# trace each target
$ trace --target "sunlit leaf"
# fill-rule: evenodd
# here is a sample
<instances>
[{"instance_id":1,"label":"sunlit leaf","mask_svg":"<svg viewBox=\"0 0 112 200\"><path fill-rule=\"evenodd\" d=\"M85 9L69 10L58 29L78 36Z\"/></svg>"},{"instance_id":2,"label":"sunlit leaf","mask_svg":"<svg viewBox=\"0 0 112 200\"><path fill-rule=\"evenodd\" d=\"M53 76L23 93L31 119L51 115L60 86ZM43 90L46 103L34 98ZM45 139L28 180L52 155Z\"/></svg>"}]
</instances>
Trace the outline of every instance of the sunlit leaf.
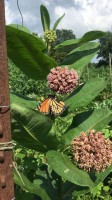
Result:
<instances>
[{"instance_id":1,"label":"sunlit leaf","mask_svg":"<svg viewBox=\"0 0 112 200\"><path fill-rule=\"evenodd\" d=\"M83 186L87 186L91 188L95 187L94 186L94 184L90 178L87 172L78 168L73 164L67 156L63 153L57 152L52 150L47 152L47 156L48 162L51 167L57 174L61 176L65 179L77 185Z\"/></svg>"},{"instance_id":2,"label":"sunlit leaf","mask_svg":"<svg viewBox=\"0 0 112 200\"><path fill-rule=\"evenodd\" d=\"M15 93L10 93L10 100L11 104L15 103L21 105L26 106L30 108L35 109L35 108L37 105L37 101L34 99L28 97L21 94Z\"/></svg>"}]
</instances>

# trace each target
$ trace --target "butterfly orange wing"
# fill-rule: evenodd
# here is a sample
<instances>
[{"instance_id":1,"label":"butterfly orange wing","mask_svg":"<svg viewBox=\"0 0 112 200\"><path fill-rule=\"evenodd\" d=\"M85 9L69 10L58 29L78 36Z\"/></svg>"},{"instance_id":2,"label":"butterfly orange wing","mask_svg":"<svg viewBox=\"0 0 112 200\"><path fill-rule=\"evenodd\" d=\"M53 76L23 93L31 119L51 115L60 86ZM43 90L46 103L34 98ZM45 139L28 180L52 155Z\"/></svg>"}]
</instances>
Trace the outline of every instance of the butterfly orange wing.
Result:
<instances>
[{"instance_id":1,"label":"butterfly orange wing","mask_svg":"<svg viewBox=\"0 0 112 200\"><path fill-rule=\"evenodd\" d=\"M46 115L48 115L50 112L50 104L51 100L52 99L48 98L46 99L41 103L40 104L38 107L38 110Z\"/></svg>"}]
</instances>

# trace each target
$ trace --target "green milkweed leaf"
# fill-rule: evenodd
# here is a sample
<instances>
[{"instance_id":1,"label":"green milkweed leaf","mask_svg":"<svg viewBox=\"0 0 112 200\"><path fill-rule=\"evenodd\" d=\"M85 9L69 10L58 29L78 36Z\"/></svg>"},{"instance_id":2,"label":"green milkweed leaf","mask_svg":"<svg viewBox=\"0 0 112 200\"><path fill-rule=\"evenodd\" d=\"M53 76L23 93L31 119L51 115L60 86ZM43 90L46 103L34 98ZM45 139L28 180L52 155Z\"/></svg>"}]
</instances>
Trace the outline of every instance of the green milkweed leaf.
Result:
<instances>
[{"instance_id":1,"label":"green milkweed leaf","mask_svg":"<svg viewBox=\"0 0 112 200\"><path fill-rule=\"evenodd\" d=\"M21 145L38 151L43 152L53 149L57 149L59 142L55 134L51 134L49 133L53 123L51 119L39 112L30 108L26 107L16 104L12 104L11 107L11 116L12 127L11 125L12 131L12 137L15 141Z\"/></svg>"},{"instance_id":2,"label":"green milkweed leaf","mask_svg":"<svg viewBox=\"0 0 112 200\"><path fill-rule=\"evenodd\" d=\"M60 22L63 18L65 16L65 12L61 17L57 19L53 27L53 30L55 30Z\"/></svg>"},{"instance_id":3,"label":"green milkweed leaf","mask_svg":"<svg viewBox=\"0 0 112 200\"><path fill-rule=\"evenodd\" d=\"M68 129L65 133L62 138L64 145L66 145L70 144L73 140L76 135L78 137L82 131L87 132L89 130L95 129L95 131L100 131L111 121L112 117L112 112L110 110L104 109L94 109L96 110L92 110L85 112L81 113L77 115L73 118L73 122L72 123Z\"/></svg>"},{"instance_id":4,"label":"green milkweed leaf","mask_svg":"<svg viewBox=\"0 0 112 200\"><path fill-rule=\"evenodd\" d=\"M50 29L50 18L49 13L46 7L42 4L40 7L41 20L43 27L44 33L45 31Z\"/></svg>"},{"instance_id":5,"label":"green milkweed leaf","mask_svg":"<svg viewBox=\"0 0 112 200\"><path fill-rule=\"evenodd\" d=\"M47 159L49 164L51 167L57 174L61 176L65 179L77 185L84 186L86 186L92 188L94 187L94 183L93 182L90 178L87 172L76 167L69 159L64 153L57 152L52 150L53 151L48 151L46 155L47 155Z\"/></svg>"},{"instance_id":6,"label":"green milkweed leaf","mask_svg":"<svg viewBox=\"0 0 112 200\"><path fill-rule=\"evenodd\" d=\"M90 31L84 34L82 38L78 39L73 39L65 41L62 43L54 47L56 48L53 49L58 49L58 48L70 45L77 44L81 44L86 42L95 40L100 38L106 36L107 33L105 32L99 31L95 30L97 31Z\"/></svg>"},{"instance_id":7,"label":"green milkweed leaf","mask_svg":"<svg viewBox=\"0 0 112 200\"><path fill-rule=\"evenodd\" d=\"M36 100L23 95L16 93L14 93L10 92L10 98L11 106L13 103L17 104L29 107L30 108L35 109L37 105L37 101Z\"/></svg>"},{"instance_id":8,"label":"green milkweed leaf","mask_svg":"<svg viewBox=\"0 0 112 200\"><path fill-rule=\"evenodd\" d=\"M16 28L21 30L25 32L30 34L30 30L23 26L16 24L9 24L11 25L6 25L8 26Z\"/></svg>"},{"instance_id":9,"label":"green milkweed leaf","mask_svg":"<svg viewBox=\"0 0 112 200\"><path fill-rule=\"evenodd\" d=\"M68 54L67 55L64 60L61 64L64 65L70 65L69 68L69 69L74 68L74 70L79 71L89 63L91 59L95 56L99 49L100 43L90 42L86 43L85 43L78 47L73 50Z\"/></svg>"},{"instance_id":10,"label":"green milkweed leaf","mask_svg":"<svg viewBox=\"0 0 112 200\"><path fill-rule=\"evenodd\" d=\"M72 92L65 100L65 102L67 109L66 109L67 111L64 116L68 113L67 112L69 113L75 109L76 108L88 105L88 103L89 103L103 90L106 86L108 82L108 81L105 80L100 78L94 78L92 79L83 85L82 85Z\"/></svg>"},{"instance_id":11,"label":"green milkweed leaf","mask_svg":"<svg viewBox=\"0 0 112 200\"><path fill-rule=\"evenodd\" d=\"M37 80L45 79L51 68L56 67L56 62L51 58L42 52L43 51L46 49L46 46L43 41L36 37L32 35L18 29L8 26L6 27L7 37L7 47L8 57L12 60L14 64L18 67L30 78Z\"/></svg>"}]
</instances>

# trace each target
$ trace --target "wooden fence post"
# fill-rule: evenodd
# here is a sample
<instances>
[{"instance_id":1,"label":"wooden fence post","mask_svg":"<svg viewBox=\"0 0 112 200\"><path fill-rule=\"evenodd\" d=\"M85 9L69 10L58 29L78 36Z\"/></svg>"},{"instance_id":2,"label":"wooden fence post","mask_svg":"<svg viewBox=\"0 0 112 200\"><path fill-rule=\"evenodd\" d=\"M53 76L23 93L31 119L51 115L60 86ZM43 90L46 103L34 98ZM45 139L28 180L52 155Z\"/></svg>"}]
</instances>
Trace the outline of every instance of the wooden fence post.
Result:
<instances>
[{"instance_id":1,"label":"wooden fence post","mask_svg":"<svg viewBox=\"0 0 112 200\"><path fill-rule=\"evenodd\" d=\"M6 41L5 22L5 17L4 4L4 0L0 0L0 200L13 200L14 198L14 194L13 175L12 156L12 151L11 134L10 115L10 110L9 91L8 70L7 50L6 45Z\"/></svg>"}]
</instances>

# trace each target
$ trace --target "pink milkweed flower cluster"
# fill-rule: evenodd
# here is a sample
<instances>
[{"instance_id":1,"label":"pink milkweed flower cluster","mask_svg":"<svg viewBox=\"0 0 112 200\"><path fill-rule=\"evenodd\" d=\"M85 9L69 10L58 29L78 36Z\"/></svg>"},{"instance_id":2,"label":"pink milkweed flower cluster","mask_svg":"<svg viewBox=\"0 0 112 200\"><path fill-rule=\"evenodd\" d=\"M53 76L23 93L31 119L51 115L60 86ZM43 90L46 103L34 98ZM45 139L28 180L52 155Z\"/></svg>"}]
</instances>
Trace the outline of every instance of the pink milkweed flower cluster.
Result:
<instances>
[{"instance_id":1,"label":"pink milkweed flower cluster","mask_svg":"<svg viewBox=\"0 0 112 200\"><path fill-rule=\"evenodd\" d=\"M112 161L112 143L109 139L105 139L105 136L100 132L96 132L95 134L95 130L91 130L89 131L88 132L88 136L84 133L86 132L81 132L80 136L79 137L75 137L73 141L72 140L73 150L73 157L76 162L77 162L79 167L82 168L88 172L92 170L96 171L98 173L105 170L105 169L111 165Z\"/></svg>"},{"instance_id":2,"label":"pink milkweed flower cluster","mask_svg":"<svg viewBox=\"0 0 112 200\"><path fill-rule=\"evenodd\" d=\"M50 88L53 92L57 92L59 94L63 95L69 93L71 93L76 86L77 86L78 82L77 83L78 77L77 73L74 69L68 70L68 67L63 68L59 66L55 68L52 68L50 71L50 72L47 77L48 81L48 84Z\"/></svg>"}]
</instances>

